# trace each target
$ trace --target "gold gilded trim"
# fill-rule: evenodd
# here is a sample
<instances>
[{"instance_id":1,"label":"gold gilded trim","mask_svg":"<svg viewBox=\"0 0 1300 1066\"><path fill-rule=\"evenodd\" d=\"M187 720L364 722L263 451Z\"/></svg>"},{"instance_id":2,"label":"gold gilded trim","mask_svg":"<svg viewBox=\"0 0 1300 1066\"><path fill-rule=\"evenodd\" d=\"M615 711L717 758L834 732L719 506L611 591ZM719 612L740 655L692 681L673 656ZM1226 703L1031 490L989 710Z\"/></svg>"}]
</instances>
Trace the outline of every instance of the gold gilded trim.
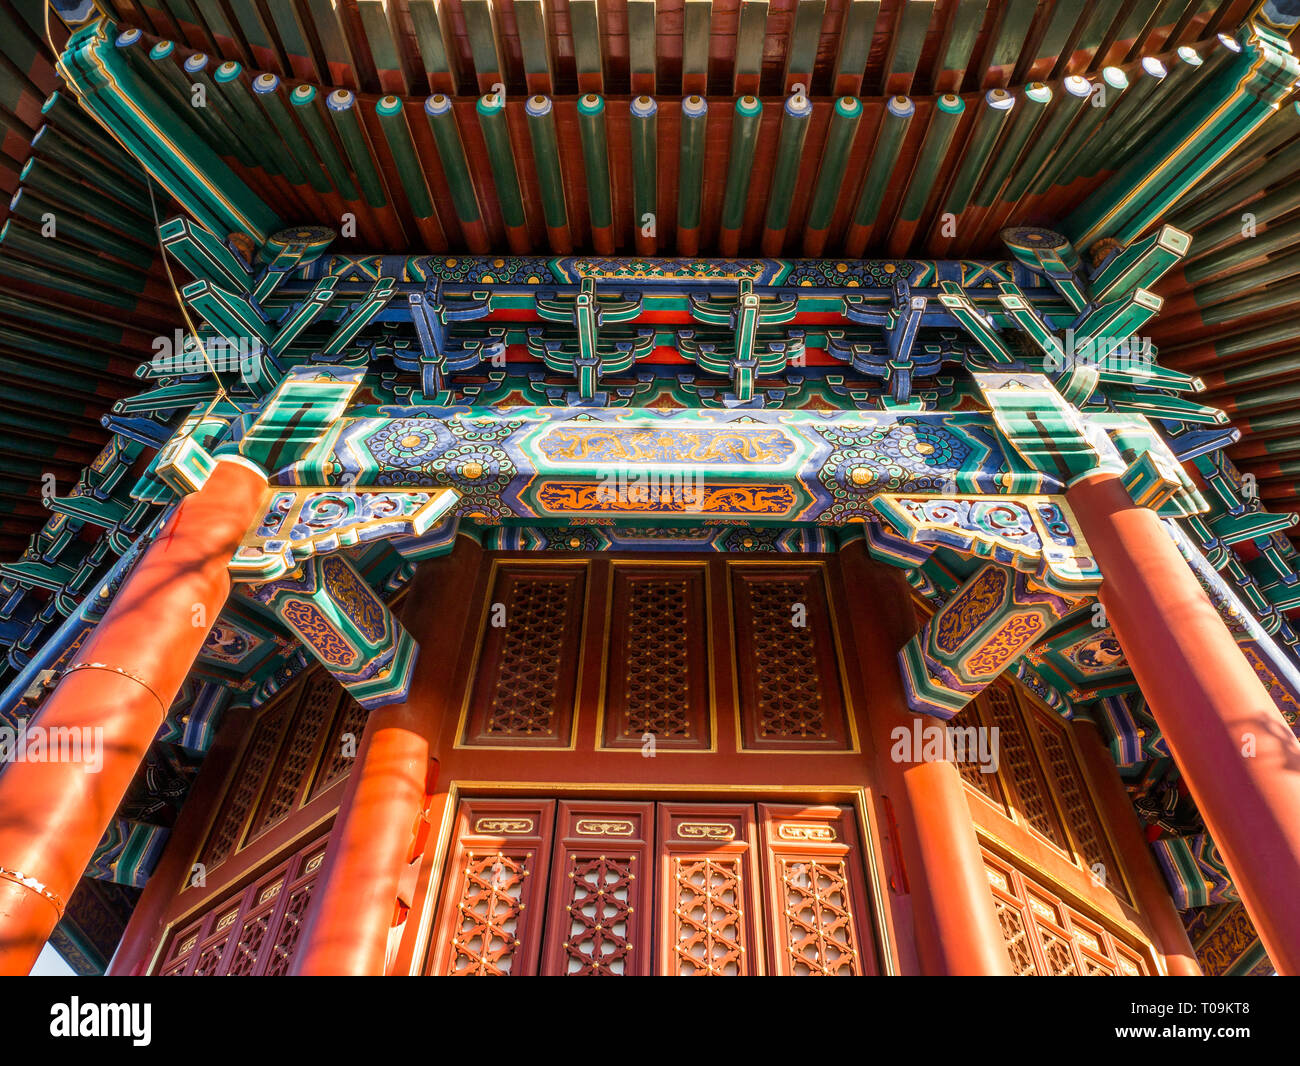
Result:
<instances>
[{"instance_id":1,"label":"gold gilded trim","mask_svg":"<svg viewBox=\"0 0 1300 1066\"><path fill-rule=\"evenodd\" d=\"M681 837L687 839L704 839L718 841L730 841L735 839L735 826L728 824L720 823L683 822L677 826L677 834Z\"/></svg>"},{"instance_id":2,"label":"gold gilded trim","mask_svg":"<svg viewBox=\"0 0 1300 1066\"><path fill-rule=\"evenodd\" d=\"M778 826L777 833L780 839L791 841L826 842L835 841L837 837L833 827L829 825L807 825L783 823Z\"/></svg>"},{"instance_id":3,"label":"gold gilded trim","mask_svg":"<svg viewBox=\"0 0 1300 1066\"><path fill-rule=\"evenodd\" d=\"M535 824L532 818L484 817L477 820L474 825L473 832L488 835L525 835L533 832Z\"/></svg>"},{"instance_id":4,"label":"gold gilded trim","mask_svg":"<svg viewBox=\"0 0 1300 1066\"><path fill-rule=\"evenodd\" d=\"M577 834L595 836L631 836L634 832L635 827L632 822L623 820L606 820L582 819L577 821L574 828Z\"/></svg>"}]
</instances>

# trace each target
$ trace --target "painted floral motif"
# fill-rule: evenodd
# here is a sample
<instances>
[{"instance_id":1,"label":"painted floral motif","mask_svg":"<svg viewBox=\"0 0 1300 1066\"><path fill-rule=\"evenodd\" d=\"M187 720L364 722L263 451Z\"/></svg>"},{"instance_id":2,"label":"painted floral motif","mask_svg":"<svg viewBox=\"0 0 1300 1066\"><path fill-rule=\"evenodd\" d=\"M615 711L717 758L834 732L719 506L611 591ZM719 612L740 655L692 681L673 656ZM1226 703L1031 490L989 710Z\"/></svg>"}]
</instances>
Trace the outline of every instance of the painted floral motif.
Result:
<instances>
[{"instance_id":1,"label":"painted floral motif","mask_svg":"<svg viewBox=\"0 0 1300 1066\"><path fill-rule=\"evenodd\" d=\"M502 517L511 513L499 500L518 469L500 443L523 425L524 420L498 418L439 420L416 418L398 418L382 424L365 442L379 469L376 482L382 485L432 485L456 488L462 496L453 513L464 516Z\"/></svg>"},{"instance_id":2,"label":"painted floral motif","mask_svg":"<svg viewBox=\"0 0 1300 1066\"><path fill-rule=\"evenodd\" d=\"M905 419L884 425L873 426L864 432L853 432L847 428L818 427L818 431L835 449L832 460L819 471L819 478L836 502L820 517L824 521L842 521L851 516L865 514L867 501L878 492L904 491L952 492L956 473L971 455L969 446L957 435L941 425Z\"/></svg>"}]
</instances>

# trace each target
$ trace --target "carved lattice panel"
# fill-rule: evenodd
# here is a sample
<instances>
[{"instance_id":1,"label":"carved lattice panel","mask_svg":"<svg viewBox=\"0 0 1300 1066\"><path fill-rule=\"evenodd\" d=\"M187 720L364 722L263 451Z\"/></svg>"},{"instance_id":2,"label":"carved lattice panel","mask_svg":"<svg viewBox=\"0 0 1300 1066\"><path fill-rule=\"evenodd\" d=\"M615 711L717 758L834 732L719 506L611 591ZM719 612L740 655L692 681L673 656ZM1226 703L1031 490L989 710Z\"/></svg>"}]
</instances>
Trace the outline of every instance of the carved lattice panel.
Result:
<instances>
[{"instance_id":1,"label":"carved lattice panel","mask_svg":"<svg viewBox=\"0 0 1300 1066\"><path fill-rule=\"evenodd\" d=\"M730 575L743 745L750 749L848 748L849 744L842 684L824 576L820 567L759 566L733 566Z\"/></svg>"},{"instance_id":2,"label":"carved lattice panel","mask_svg":"<svg viewBox=\"0 0 1300 1066\"><path fill-rule=\"evenodd\" d=\"M769 950L767 954L770 974L802 976L853 976L874 974L877 968L871 951L869 911L854 816L849 808L825 806L758 805L766 877Z\"/></svg>"},{"instance_id":3,"label":"carved lattice panel","mask_svg":"<svg viewBox=\"0 0 1300 1066\"><path fill-rule=\"evenodd\" d=\"M542 972L547 975L608 976L634 976L652 973L653 814L652 804L560 802L558 812Z\"/></svg>"},{"instance_id":4,"label":"carved lattice panel","mask_svg":"<svg viewBox=\"0 0 1300 1066\"><path fill-rule=\"evenodd\" d=\"M654 735L656 747L706 750L710 745L710 694L706 594L706 569L700 564L677 566L617 566L613 567L609 646L609 664L604 726L604 745L612 747L641 747L647 734Z\"/></svg>"},{"instance_id":5,"label":"carved lattice panel","mask_svg":"<svg viewBox=\"0 0 1300 1066\"><path fill-rule=\"evenodd\" d=\"M255 804L270 774L293 713L297 688L274 700L258 719L243 755L227 788L226 798L218 814L199 860L210 869L227 859L240 844Z\"/></svg>"},{"instance_id":6,"label":"carved lattice panel","mask_svg":"<svg viewBox=\"0 0 1300 1066\"><path fill-rule=\"evenodd\" d=\"M164 976L255 976L287 973L294 956L326 848L326 840L317 839L304 846L251 885L204 908L199 918L170 938L160 972Z\"/></svg>"},{"instance_id":7,"label":"carved lattice panel","mask_svg":"<svg viewBox=\"0 0 1300 1066\"><path fill-rule=\"evenodd\" d=\"M981 697L986 703L989 718L999 731L1000 759L1002 770L1013 791L1007 798L1013 810L1040 834L1063 851L1068 851L1065 835L1035 751L1020 715L1013 695L1000 683L989 687Z\"/></svg>"},{"instance_id":8,"label":"carved lattice panel","mask_svg":"<svg viewBox=\"0 0 1300 1066\"><path fill-rule=\"evenodd\" d=\"M660 974L700 976L744 976L764 973L759 937L759 880L754 813L749 805L712 804L708 805L660 804L658 816L659 852L658 901L656 905L659 921L658 965Z\"/></svg>"},{"instance_id":9,"label":"carved lattice panel","mask_svg":"<svg viewBox=\"0 0 1300 1066\"><path fill-rule=\"evenodd\" d=\"M464 742L473 745L504 746L565 746L569 745L582 637L582 618L587 564L547 566L503 563L496 573L480 638L481 652L471 698Z\"/></svg>"},{"instance_id":10,"label":"carved lattice panel","mask_svg":"<svg viewBox=\"0 0 1300 1066\"><path fill-rule=\"evenodd\" d=\"M470 800L462 802L457 821L456 843L445 877L432 972L436 974L475 976L529 976L538 973L554 813L554 802Z\"/></svg>"},{"instance_id":11,"label":"carved lattice panel","mask_svg":"<svg viewBox=\"0 0 1300 1066\"><path fill-rule=\"evenodd\" d=\"M1107 839L1089 789L1061 723L1050 721L1038 711L1030 711L1029 716L1034 723L1045 755L1045 764L1048 769L1070 832L1074 839L1080 860L1106 888L1125 900L1129 898L1113 851Z\"/></svg>"},{"instance_id":12,"label":"carved lattice panel","mask_svg":"<svg viewBox=\"0 0 1300 1066\"><path fill-rule=\"evenodd\" d=\"M334 718L343 690L337 681L327 672L318 670L312 672L300 686L296 713L266 790L253 819L248 840L255 839L298 807L305 783L321 756L322 737Z\"/></svg>"},{"instance_id":13,"label":"carved lattice panel","mask_svg":"<svg viewBox=\"0 0 1300 1066\"><path fill-rule=\"evenodd\" d=\"M1003 791L998 781L997 760L989 767L982 766L972 752L971 745L966 745L967 758L956 758L955 764L963 780L1005 813L1007 809ZM974 700L949 722L952 729L965 729L972 728L988 730L990 726L983 713L982 701Z\"/></svg>"},{"instance_id":14,"label":"carved lattice panel","mask_svg":"<svg viewBox=\"0 0 1300 1066\"><path fill-rule=\"evenodd\" d=\"M323 748L320 762L317 768L309 799L313 800L334 785L346 779L354 765L369 712L344 691L333 727Z\"/></svg>"},{"instance_id":15,"label":"carved lattice panel","mask_svg":"<svg viewBox=\"0 0 1300 1066\"><path fill-rule=\"evenodd\" d=\"M1144 975L1153 971L1135 949L1125 944L1098 922L1087 917L1005 861L986 852L984 861L994 905L1015 975L1086 976Z\"/></svg>"}]
</instances>

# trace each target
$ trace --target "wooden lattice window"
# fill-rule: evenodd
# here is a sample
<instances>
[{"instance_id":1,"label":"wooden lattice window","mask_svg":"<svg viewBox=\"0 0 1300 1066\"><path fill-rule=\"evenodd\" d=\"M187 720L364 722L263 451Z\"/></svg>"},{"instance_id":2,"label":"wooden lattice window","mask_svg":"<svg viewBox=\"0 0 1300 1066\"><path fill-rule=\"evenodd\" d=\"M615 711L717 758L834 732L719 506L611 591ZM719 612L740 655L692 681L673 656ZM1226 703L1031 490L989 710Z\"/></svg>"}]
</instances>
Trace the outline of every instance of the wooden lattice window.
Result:
<instances>
[{"instance_id":1,"label":"wooden lattice window","mask_svg":"<svg viewBox=\"0 0 1300 1066\"><path fill-rule=\"evenodd\" d=\"M308 798L312 800L347 777L355 762L368 713L359 703L345 695L333 728L323 750L322 758Z\"/></svg>"},{"instance_id":2,"label":"wooden lattice window","mask_svg":"<svg viewBox=\"0 0 1300 1066\"><path fill-rule=\"evenodd\" d=\"M998 774L994 768L991 772L985 772L978 761L969 758L956 760L957 769L965 782L988 799L1005 813L1008 809L1003 788L999 785ZM980 700L975 700L966 706L951 722L951 726L959 729L972 727L986 730L990 728L990 723L983 710Z\"/></svg>"},{"instance_id":3,"label":"wooden lattice window","mask_svg":"<svg viewBox=\"0 0 1300 1066\"><path fill-rule=\"evenodd\" d=\"M311 799L347 775L355 761L337 741L343 732L352 731L359 740L366 712L344 692L336 680L320 668L307 671L298 684L280 694L264 708L255 722L198 860L211 870L275 826ZM332 738L328 744L321 743L326 735ZM355 756L355 744L348 747Z\"/></svg>"},{"instance_id":4,"label":"wooden lattice window","mask_svg":"<svg viewBox=\"0 0 1300 1066\"><path fill-rule=\"evenodd\" d=\"M996 684L987 688L981 698L986 701L987 718L999 731L998 739L1002 774L1010 786L1005 801L1008 805L1008 812L1015 811L1035 830L1058 848L1068 853L1067 839L1032 742L1021 717L1013 694L1002 685Z\"/></svg>"},{"instance_id":5,"label":"wooden lattice window","mask_svg":"<svg viewBox=\"0 0 1300 1066\"><path fill-rule=\"evenodd\" d=\"M338 682L326 672L318 671L309 676L302 685L294 721L252 823L249 836L250 841L263 833L295 809L304 783L319 759L322 738L334 719L343 691Z\"/></svg>"},{"instance_id":6,"label":"wooden lattice window","mask_svg":"<svg viewBox=\"0 0 1300 1066\"><path fill-rule=\"evenodd\" d=\"M1090 790L1071 743L1066 723L1020 699L1009 685L998 682L958 715L953 724L997 726L1001 767L998 776L981 774L974 764L958 762L958 768L966 782L999 806L1008 817L1017 817L1056 846L1120 899L1130 900L1113 848L1107 837Z\"/></svg>"},{"instance_id":7,"label":"wooden lattice window","mask_svg":"<svg viewBox=\"0 0 1300 1066\"><path fill-rule=\"evenodd\" d=\"M493 746L566 746L570 741L582 636L582 620L587 564L544 566L532 564L504 564L497 571L480 637L481 653L471 696L464 743Z\"/></svg>"},{"instance_id":8,"label":"wooden lattice window","mask_svg":"<svg viewBox=\"0 0 1300 1066\"><path fill-rule=\"evenodd\" d=\"M843 693L824 575L820 567L745 566L732 569L732 602L735 631L736 674L738 678L743 746L749 749L847 748L849 744Z\"/></svg>"},{"instance_id":9,"label":"wooden lattice window","mask_svg":"<svg viewBox=\"0 0 1300 1066\"><path fill-rule=\"evenodd\" d=\"M603 742L608 747L640 747L646 734L654 735L656 745L671 749L707 749L710 744L710 699L705 567L699 564L680 566L617 566L613 567L609 657Z\"/></svg>"},{"instance_id":10,"label":"wooden lattice window","mask_svg":"<svg viewBox=\"0 0 1300 1066\"><path fill-rule=\"evenodd\" d=\"M1036 730L1067 825L1082 863L1117 896L1128 899L1119 866L1106 836L1084 777L1072 750L1063 723L1050 720L1037 710L1029 710L1028 715Z\"/></svg>"},{"instance_id":11,"label":"wooden lattice window","mask_svg":"<svg viewBox=\"0 0 1300 1066\"><path fill-rule=\"evenodd\" d=\"M250 815L274 764L276 755L292 718L293 704L291 697L281 696L258 719L217 816L207 842L200 855L200 861L210 869L226 860L240 844Z\"/></svg>"},{"instance_id":12,"label":"wooden lattice window","mask_svg":"<svg viewBox=\"0 0 1300 1066\"><path fill-rule=\"evenodd\" d=\"M1015 974L1023 976L1137 976L1151 974L1150 967L1138 950L1118 938L1100 923L1086 916L1008 863L985 851L984 861L994 905Z\"/></svg>"},{"instance_id":13,"label":"wooden lattice window","mask_svg":"<svg viewBox=\"0 0 1300 1066\"><path fill-rule=\"evenodd\" d=\"M167 941L160 973L164 976L273 976L286 974L295 955L327 844L319 837L297 849L290 858L240 892L211 903Z\"/></svg>"}]
</instances>

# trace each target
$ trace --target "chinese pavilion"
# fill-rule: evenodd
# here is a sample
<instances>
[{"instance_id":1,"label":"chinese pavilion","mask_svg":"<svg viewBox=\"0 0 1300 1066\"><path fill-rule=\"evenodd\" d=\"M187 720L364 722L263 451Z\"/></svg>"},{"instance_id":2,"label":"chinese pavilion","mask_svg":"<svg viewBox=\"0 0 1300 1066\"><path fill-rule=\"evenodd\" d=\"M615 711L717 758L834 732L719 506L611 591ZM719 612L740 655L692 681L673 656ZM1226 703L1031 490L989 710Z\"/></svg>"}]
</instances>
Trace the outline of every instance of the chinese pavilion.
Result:
<instances>
[{"instance_id":1,"label":"chinese pavilion","mask_svg":"<svg viewBox=\"0 0 1300 1066\"><path fill-rule=\"evenodd\" d=\"M47 941L82 974L1300 974L1300 564L1294 543L1300 487L1300 184L1298 0L50 0L0 0L0 391L0 973L27 974Z\"/></svg>"}]
</instances>

